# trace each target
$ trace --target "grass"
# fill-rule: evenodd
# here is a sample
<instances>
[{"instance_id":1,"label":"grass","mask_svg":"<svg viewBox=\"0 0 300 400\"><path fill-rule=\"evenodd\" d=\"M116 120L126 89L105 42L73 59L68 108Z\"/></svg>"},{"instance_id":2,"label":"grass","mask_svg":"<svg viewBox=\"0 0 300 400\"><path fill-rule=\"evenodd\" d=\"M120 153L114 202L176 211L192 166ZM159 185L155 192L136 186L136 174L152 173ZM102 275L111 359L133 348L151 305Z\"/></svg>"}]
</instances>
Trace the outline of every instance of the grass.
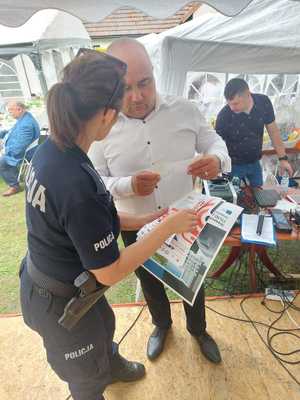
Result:
<instances>
[{"instance_id":1,"label":"grass","mask_svg":"<svg viewBox=\"0 0 300 400\"><path fill-rule=\"evenodd\" d=\"M14 313L20 311L19 294L19 283L18 272L20 263L25 254L27 249L25 215L25 195L23 191L15 195L7 198L0 196L0 243L1 247L0 258L0 313ZM134 273L124 280L107 291L107 297L111 303L125 303L134 301L135 297L136 279ZM0 193L4 192L7 188L4 182L0 178ZM119 239L119 246L123 248L123 243Z\"/></svg>"},{"instance_id":2,"label":"grass","mask_svg":"<svg viewBox=\"0 0 300 400\"><path fill-rule=\"evenodd\" d=\"M24 191L15 195L7 198L0 196L0 242L1 246L0 259L0 313L9 313L19 311L20 307L19 302L19 284L18 271L20 262L26 251L26 232L25 225L24 202ZM0 181L0 192L2 193L7 188L3 181Z\"/></svg>"},{"instance_id":3,"label":"grass","mask_svg":"<svg viewBox=\"0 0 300 400\"><path fill-rule=\"evenodd\" d=\"M0 255L0 313L14 313L20 311L19 296L19 284L18 271L20 262L25 255L27 246L26 241L26 232L24 206L25 202L24 195L24 191L15 195L7 198L0 196L0 246L1 250ZM250 291L247 264L247 260L245 257L241 263L234 268L229 269L217 280L206 279L206 295L213 295L239 293L246 293ZM283 242L275 249L269 250L269 254L281 271L289 273L299 273L300 257L299 246L299 242L295 241L291 242ZM107 297L111 304L120 303L129 303L135 301L136 277L132 274L121 282L108 290ZM212 267L212 271L218 268L228 253L228 248L224 246L219 253ZM258 281L262 291L268 279L267 273L258 265ZM178 296L171 291L167 289L167 292L170 299L178 299ZM6 186L2 180L0 180L0 193L6 190ZM122 239L119 239L119 246L123 247Z\"/></svg>"}]
</instances>

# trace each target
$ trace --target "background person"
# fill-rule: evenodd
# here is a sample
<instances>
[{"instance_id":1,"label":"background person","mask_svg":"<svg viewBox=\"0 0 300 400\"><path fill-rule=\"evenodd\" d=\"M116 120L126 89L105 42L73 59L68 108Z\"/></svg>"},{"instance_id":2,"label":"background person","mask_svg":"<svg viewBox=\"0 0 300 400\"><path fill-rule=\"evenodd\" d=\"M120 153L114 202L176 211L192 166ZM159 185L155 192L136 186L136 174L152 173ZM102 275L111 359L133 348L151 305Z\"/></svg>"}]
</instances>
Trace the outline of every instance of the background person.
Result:
<instances>
[{"instance_id":1,"label":"background person","mask_svg":"<svg viewBox=\"0 0 300 400\"><path fill-rule=\"evenodd\" d=\"M192 176L199 176L206 179L215 178L221 170L230 171L230 162L225 143L205 122L196 105L187 100L173 97L163 97L157 94L150 59L144 47L134 39L118 39L108 49L109 53L125 62L128 67L125 79L125 94L120 115L109 137L100 143L94 143L89 154L96 168L104 180L115 199L119 211L133 212L139 215L145 212L159 211L190 192L193 187ZM170 305L163 284L142 267L135 271L141 282L142 289L150 311L155 328L148 341L147 356L153 361L163 350L165 339L172 323ZM184 301L184 307L187 319L187 329L197 340L204 355L213 362L219 363L221 358L217 345L206 331L204 296L204 290L202 287L192 307ZM196 153L203 153L202 157L190 163L187 170L160 179L160 175L151 171L153 163L160 162L165 163L193 159ZM135 242L137 230L121 233L126 246Z\"/></svg>"},{"instance_id":2,"label":"background person","mask_svg":"<svg viewBox=\"0 0 300 400\"><path fill-rule=\"evenodd\" d=\"M255 187L262 186L263 182L260 160L262 156L262 152L264 128L265 126L271 139L275 150L280 162L281 173L286 170L291 177L293 172L288 160L282 140L280 136L280 132L276 124L273 106L270 100L266 95L260 94L255 94L250 92L247 82L242 79L234 78L227 83L224 92L224 94L227 104L218 114L216 122L216 132L223 138L226 143L232 163L231 175L241 178L247 178L251 186Z\"/></svg>"},{"instance_id":3,"label":"background person","mask_svg":"<svg viewBox=\"0 0 300 400\"><path fill-rule=\"evenodd\" d=\"M9 102L7 108L10 115L18 121L16 123L9 131L5 130L0 131L0 138L4 138L4 145L0 159L0 175L10 188L2 194L4 196L10 196L19 192L20 188L18 180L18 175L19 171L18 167L22 161L27 147L40 136L40 126L31 113L27 111L24 104L20 102Z\"/></svg>"},{"instance_id":4,"label":"background person","mask_svg":"<svg viewBox=\"0 0 300 400\"><path fill-rule=\"evenodd\" d=\"M26 324L41 335L50 365L62 380L67 382L74 400L100 400L106 385L116 381L131 381L144 377L145 371L143 364L128 361L119 354L117 346L113 341L115 326L114 314L104 296L88 311L70 332L57 323L63 313L65 305L73 295L67 292L74 291L73 280L87 269L96 277L100 287L113 285L130 273L152 254L172 233L191 230L196 224L196 212L183 210L163 222L151 233L138 243L119 252L117 242L120 226L124 229L138 229L162 213L157 213L134 217L127 214L118 215L113 200L93 166L87 155L91 143L105 138L116 120L124 90L123 76L127 67L121 61L90 51L85 55L78 57L65 68L62 82L54 85L48 94L47 105L51 135L39 148L33 158L26 180L26 211L28 235L28 254L21 267L21 297L22 313Z\"/></svg>"}]
</instances>

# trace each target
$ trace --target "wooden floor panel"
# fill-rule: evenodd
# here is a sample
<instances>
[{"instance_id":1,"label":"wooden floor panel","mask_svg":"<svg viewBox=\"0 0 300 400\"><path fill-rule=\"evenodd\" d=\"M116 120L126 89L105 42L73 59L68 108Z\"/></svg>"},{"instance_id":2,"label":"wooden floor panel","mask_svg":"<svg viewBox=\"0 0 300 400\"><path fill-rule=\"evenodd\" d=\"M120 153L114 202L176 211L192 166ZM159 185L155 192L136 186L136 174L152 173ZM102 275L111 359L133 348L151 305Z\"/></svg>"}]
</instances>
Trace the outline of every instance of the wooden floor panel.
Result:
<instances>
[{"instance_id":1,"label":"wooden floor panel","mask_svg":"<svg viewBox=\"0 0 300 400\"><path fill-rule=\"evenodd\" d=\"M121 345L120 352L127 357L145 363L148 376L139 382L128 384L115 384L107 388L105 395L106 400L242 400L300 400L300 388L274 358L259 339L252 325L226 319L207 309L207 318L208 330L218 343L222 354L223 362L217 366L210 363L200 353L197 342L190 336L185 327L185 319L182 305L175 302L172 306L173 326L167 339L164 353L154 362L148 361L145 354L148 337L152 330L151 320L147 309L145 309L136 325ZM23 324L21 317L0 318L0 400L64 400L69 394L67 386L57 378L48 366L40 338ZM121 337L140 310L139 306L114 308L117 319L116 341ZM275 318L274 314L270 314L261 304L261 298L246 299L245 308L251 318L268 323L272 322ZM240 308L240 299L207 301L207 305L222 313L244 318ZM291 337L285 336L274 342L280 351L290 351L300 347L299 342ZM288 366L292 373L300 380L300 365ZM295 327L287 316L281 323L281 327L290 328ZM300 312L291 311L291 316L300 325ZM266 329L261 327L260 331L265 338ZM272 306L279 307L279 303L271 302Z\"/></svg>"}]
</instances>

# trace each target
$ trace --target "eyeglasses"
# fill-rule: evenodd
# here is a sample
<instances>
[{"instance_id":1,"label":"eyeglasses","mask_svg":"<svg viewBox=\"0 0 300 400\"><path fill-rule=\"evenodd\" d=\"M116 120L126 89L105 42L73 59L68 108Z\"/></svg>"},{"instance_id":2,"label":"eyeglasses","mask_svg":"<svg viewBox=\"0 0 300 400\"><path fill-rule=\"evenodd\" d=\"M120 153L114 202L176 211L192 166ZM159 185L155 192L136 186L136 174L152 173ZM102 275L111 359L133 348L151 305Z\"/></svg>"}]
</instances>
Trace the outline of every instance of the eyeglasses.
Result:
<instances>
[{"instance_id":1,"label":"eyeglasses","mask_svg":"<svg viewBox=\"0 0 300 400\"><path fill-rule=\"evenodd\" d=\"M75 57L75 58L78 57L89 54L97 57L111 64L112 68L114 68L117 72L119 76L119 79L118 79L114 89L105 107L105 108L109 108L114 104L115 100L119 93L121 87L123 83L123 79L122 79L126 73L127 69L127 64L120 60L103 52L100 52L92 49L86 48L80 48L77 53Z\"/></svg>"}]
</instances>

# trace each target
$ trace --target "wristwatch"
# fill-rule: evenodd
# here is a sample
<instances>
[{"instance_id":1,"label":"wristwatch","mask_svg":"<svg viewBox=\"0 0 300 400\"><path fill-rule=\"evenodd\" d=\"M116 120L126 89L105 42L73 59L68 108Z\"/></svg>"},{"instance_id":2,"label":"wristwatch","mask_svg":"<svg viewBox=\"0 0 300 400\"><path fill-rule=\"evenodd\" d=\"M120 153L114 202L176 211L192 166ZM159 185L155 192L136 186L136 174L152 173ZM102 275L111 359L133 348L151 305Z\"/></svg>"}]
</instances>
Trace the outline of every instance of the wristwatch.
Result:
<instances>
[{"instance_id":1,"label":"wristwatch","mask_svg":"<svg viewBox=\"0 0 300 400\"><path fill-rule=\"evenodd\" d=\"M279 159L277 160L281 161L285 160L286 162L288 160L288 156L286 155L283 156L277 158Z\"/></svg>"}]
</instances>

